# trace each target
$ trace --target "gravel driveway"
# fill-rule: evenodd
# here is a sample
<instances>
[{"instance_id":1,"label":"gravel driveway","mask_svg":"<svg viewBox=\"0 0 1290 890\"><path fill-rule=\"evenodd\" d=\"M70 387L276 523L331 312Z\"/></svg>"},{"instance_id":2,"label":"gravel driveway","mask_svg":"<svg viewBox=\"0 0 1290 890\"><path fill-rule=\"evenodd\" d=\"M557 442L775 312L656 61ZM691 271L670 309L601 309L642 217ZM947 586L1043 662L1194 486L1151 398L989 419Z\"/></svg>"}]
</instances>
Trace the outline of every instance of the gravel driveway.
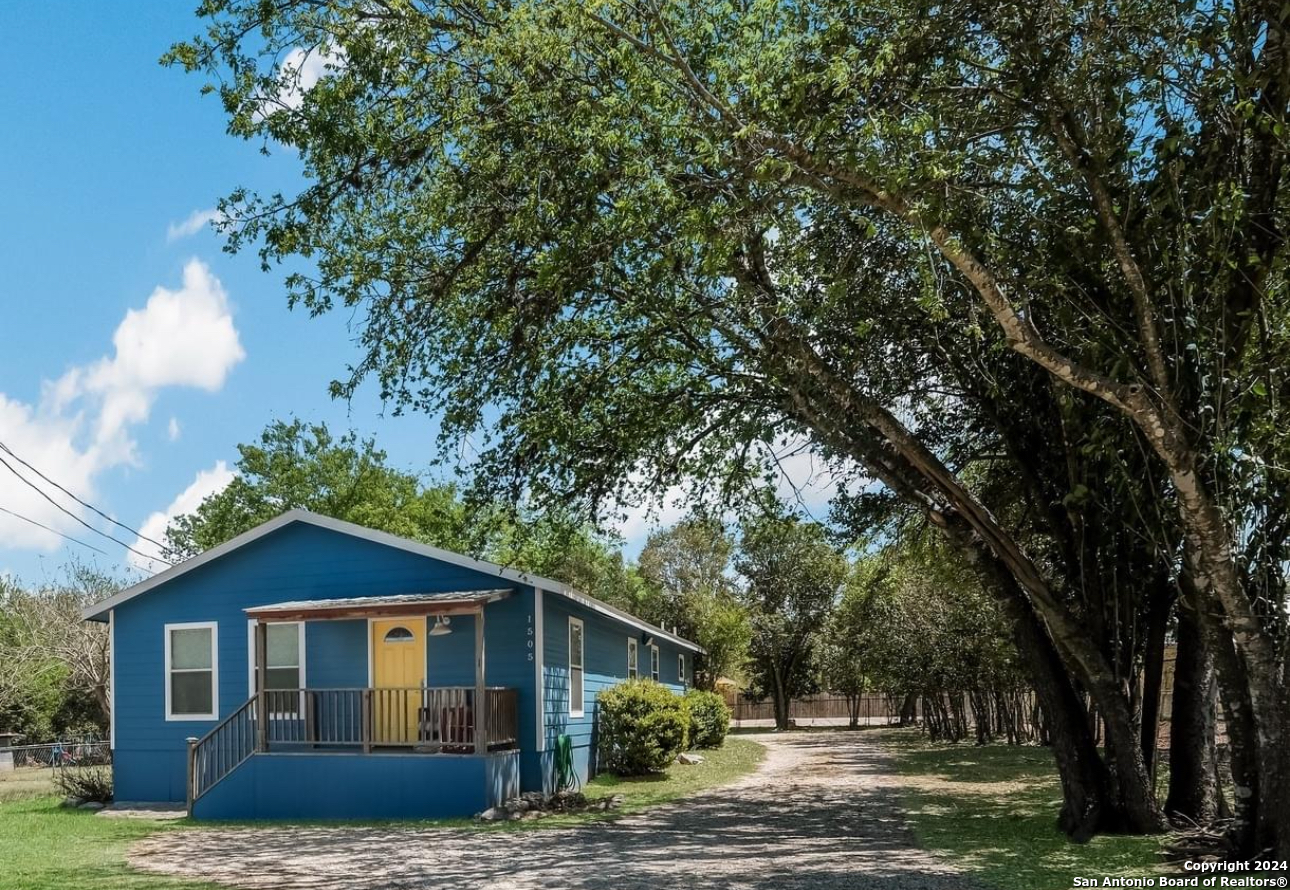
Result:
<instances>
[{"instance_id":1,"label":"gravel driveway","mask_svg":"<svg viewBox=\"0 0 1290 890\"><path fill-rule=\"evenodd\" d=\"M718 888L843 890L973 890L977 886L943 861L915 848L896 809L899 781L873 735L861 732L821 732L756 736L769 750L758 771L734 784L640 814L574 828L494 832L442 829L268 827L261 829L201 829L159 833L134 845L128 858L134 868L178 876L210 879L236 887L281 890L432 888L439 890L530 890L668 890L672 888Z\"/></svg>"}]
</instances>

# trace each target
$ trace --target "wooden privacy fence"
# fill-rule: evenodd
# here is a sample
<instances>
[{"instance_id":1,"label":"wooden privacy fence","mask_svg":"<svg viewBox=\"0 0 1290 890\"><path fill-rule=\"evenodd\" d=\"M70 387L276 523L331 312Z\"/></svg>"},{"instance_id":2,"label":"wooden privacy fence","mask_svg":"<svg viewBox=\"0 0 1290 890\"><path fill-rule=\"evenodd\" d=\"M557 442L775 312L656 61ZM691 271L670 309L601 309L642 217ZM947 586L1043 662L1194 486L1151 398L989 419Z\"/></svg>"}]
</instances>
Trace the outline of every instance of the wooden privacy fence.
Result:
<instances>
[{"instance_id":1,"label":"wooden privacy fence","mask_svg":"<svg viewBox=\"0 0 1290 890\"><path fill-rule=\"evenodd\" d=\"M834 695L816 695L793 699L789 704L789 719L800 724L849 725L854 717L857 725L882 725L899 723L901 700L882 694L867 694L852 698ZM727 700L732 710L732 720L735 724L775 722L774 703L769 699L755 700L739 694L733 701Z\"/></svg>"},{"instance_id":2,"label":"wooden privacy fence","mask_svg":"<svg viewBox=\"0 0 1290 890\"><path fill-rule=\"evenodd\" d=\"M1013 743L1043 739L1043 720L1032 691L1022 689L922 696L869 693L856 696L822 694L792 699L788 707L788 720L798 726L851 726L920 725L934 738L958 739L974 735L981 740L1000 738ZM732 720L736 726L773 726L775 721L774 703L768 699L756 700L743 695L725 696L732 710Z\"/></svg>"}]
</instances>

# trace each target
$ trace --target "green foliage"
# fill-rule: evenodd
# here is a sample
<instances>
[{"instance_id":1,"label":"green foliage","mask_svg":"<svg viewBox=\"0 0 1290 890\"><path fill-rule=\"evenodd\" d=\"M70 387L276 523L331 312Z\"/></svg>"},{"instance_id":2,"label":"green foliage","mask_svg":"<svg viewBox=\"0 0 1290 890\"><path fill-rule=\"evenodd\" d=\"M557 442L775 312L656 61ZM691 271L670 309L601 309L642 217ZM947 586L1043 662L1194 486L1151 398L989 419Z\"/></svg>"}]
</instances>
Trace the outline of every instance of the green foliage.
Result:
<instances>
[{"instance_id":1,"label":"green foliage","mask_svg":"<svg viewBox=\"0 0 1290 890\"><path fill-rule=\"evenodd\" d=\"M206 498L193 513L175 518L165 535L173 558L184 558L217 545L291 508L301 508L460 552L476 553L500 563L559 580L591 595L630 609L642 583L606 537L556 508L539 513L518 508L467 504L451 484L425 485L416 474L392 468L373 440L361 440L352 432L336 438L325 424L307 425L297 420L272 422L262 433L258 443L239 445L238 473L226 488Z\"/></svg>"},{"instance_id":2,"label":"green foliage","mask_svg":"<svg viewBox=\"0 0 1290 890\"><path fill-rule=\"evenodd\" d=\"M808 448L838 484L843 524L860 535L916 517L952 534L956 547L998 567L1009 596L1051 641L1079 686L1114 725L1120 757L1138 747L1123 719L1151 616L1167 613L1179 579L1198 571L1205 614L1246 629L1234 641L1253 668L1233 678L1274 712L1257 715L1258 732L1279 739L1287 717L1275 683L1285 656L1290 529L1290 386L1283 366L1290 340L1287 102L1281 10L1149 0L1129 5L887 1L725 4L564 0L514 4L271 3L221 0L203 5L203 33L172 50L167 61L202 73L228 110L230 133L299 151L306 183L297 193L264 196L236 189L222 205L231 249L259 246L264 264L311 265L288 278L289 299L313 312L354 312L362 357L333 386L343 396L371 378L393 405L439 415L446 453L478 442L471 489L480 502L562 504L589 523L619 494L639 499L688 482L701 498L736 502L774 484L781 457ZM282 57L297 47L333 64L303 93ZM755 641L787 633L774 614L752 608ZM1122 788L1143 777L1119 765Z\"/></svg>"},{"instance_id":3,"label":"green foliage","mask_svg":"<svg viewBox=\"0 0 1290 890\"><path fill-rule=\"evenodd\" d=\"M813 690L816 682L813 657L820 631L838 596L848 568L846 557L830 544L823 526L793 518L773 515L746 522L735 566L747 584L741 594L752 621L751 665L755 689L773 697L777 706L777 724L783 729L787 720L787 701Z\"/></svg>"},{"instance_id":4,"label":"green foliage","mask_svg":"<svg viewBox=\"0 0 1290 890\"><path fill-rule=\"evenodd\" d=\"M624 777L663 771L686 748L689 719L684 699L653 680L631 680L598 693L597 704L600 766Z\"/></svg>"},{"instance_id":5,"label":"green foliage","mask_svg":"<svg viewBox=\"0 0 1290 890\"><path fill-rule=\"evenodd\" d=\"M416 475L388 467L385 454L370 440L361 440L352 432L336 438L325 424L307 425L300 420L273 422L264 430L258 443L238 445L237 474L227 487L206 499L193 513L174 519L165 536L172 558L186 558L217 545L289 509L301 508L456 550L470 550L465 511L452 485L422 486Z\"/></svg>"},{"instance_id":6,"label":"green foliage","mask_svg":"<svg viewBox=\"0 0 1290 890\"><path fill-rule=\"evenodd\" d=\"M110 596L124 586L122 581L95 568L73 563L40 587L28 587L0 578L0 731L19 732L27 743L42 743L63 735L101 734L107 731L109 666L107 633L104 624L83 621L81 608Z\"/></svg>"},{"instance_id":7,"label":"green foliage","mask_svg":"<svg viewBox=\"0 0 1290 890\"><path fill-rule=\"evenodd\" d=\"M690 720L688 737L690 747L702 749L718 748L723 744L729 729L731 711L719 694L707 690L691 689L684 696Z\"/></svg>"},{"instance_id":8,"label":"green foliage","mask_svg":"<svg viewBox=\"0 0 1290 890\"><path fill-rule=\"evenodd\" d=\"M751 628L746 610L738 600L730 569L735 546L734 538L718 520L693 516L668 528L651 533L638 559L639 574L654 593L638 614L658 624L664 623L705 648L695 680L701 687L710 689L720 677L741 678L751 640Z\"/></svg>"},{"instance_id":9,"label":"green foliage","mask_svg":"<svg viewBox=\"0 0 1290 890\"><path fill-rule=\"evenodd\" d=\"M1025 683L1006 623L996 604L969 570L937 538L925 533L907 535L901 545L878 550L861 561L848 579L840 601L826 628L827 656L823 664L825 680L832 689L845 694L868 687L903 696L909 694L932 696L978 691L1018 689Z\"/></svg>"}]
</instances>

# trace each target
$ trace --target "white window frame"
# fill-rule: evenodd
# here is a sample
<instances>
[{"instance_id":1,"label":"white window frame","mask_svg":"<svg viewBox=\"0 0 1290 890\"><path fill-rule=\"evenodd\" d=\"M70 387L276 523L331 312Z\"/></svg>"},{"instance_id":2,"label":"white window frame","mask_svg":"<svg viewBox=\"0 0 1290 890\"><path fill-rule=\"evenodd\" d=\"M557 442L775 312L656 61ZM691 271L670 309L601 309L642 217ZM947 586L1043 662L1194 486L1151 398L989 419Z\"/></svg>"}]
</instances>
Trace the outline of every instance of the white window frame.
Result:
<instances>
[{"instance_id":1,"label":"white window frame","mask_svg":"<svg viewBox=\"0 0 1290 890\"><path fill-rule=\"evenodd\" d=\"M685 655L683 652L678 654L678 682L683 688L687 687L686 676L686 664Z\"/></svg>"},{"instance_id":2,"label":"white window frame","mask_svg":"<svg viewBox=\"0 0 1290 890\"><path fill-rule=\"evenodd\" d=\"M629 680L639 678L639 672L638 667L639 661L638 651L639 645L638 640L630 635L627 639L627 677Z\"/></svg>"},{"instance_id":3,"label":"white window frame","mask_svg":"<svg viewBox=\"0 0 1290 890\"><path fill-rule=\"evenodd\" d=\"M657 644L650 644L651 656L651 679L656 682L660 682L661 675L660 666L661 668L660 651Z\"/></svg>"},{"instance_id":4,"label":"white window frame","mask_svg":"<svg viewBox=\"0 0 1290 890\"><path fill-rule=\"evenodd\" d=\"M248 698L254 698L256 694L256 649L255 630L258 622L254 619L248 619ZM299 682L301 691L307 688L306 678L306 636L305 631L306 621L296 622L277 622L283 624L295 624L298 632ZM287 713L272 712L270 717L281 718L298 718L303 712L303 701L300 701L295 712Z\"/></svg>"},{"instance_id":5,"label":"white window frame","mask_svg":"<svg viewBox=\"0 0 1290 890\"><path fill-rule=\"evenodd\" d=\"M570 717L585 717L585 626L582 620L570 617L569 621L568 638L568 651L567 655L569 691L568 704ZM577 668L579 679L579 707L575 709L574 704L574 686L573 673L575 669L573 663L573 634L575 625L579 630L579 664Z\"/></svg>"},{"instance_id":6,"label":"white window frame","mask_svg":"<svg viewBox=\"0 0 1290 890\"><path fill-rule=\"evenodd\" d=\"M171 722L209 721L218 719L219 707L218 621L200 622L170 623L164 625L163 681L164 685L165 720ZM208 628L211 632L211 664L210 670L212 687L212 712L205 714L176 714L172 712L172 666L172 632L178 630L197 630ZM198 669L180 669L181 673L196 673Z\"/></svg>"}]
</instances>

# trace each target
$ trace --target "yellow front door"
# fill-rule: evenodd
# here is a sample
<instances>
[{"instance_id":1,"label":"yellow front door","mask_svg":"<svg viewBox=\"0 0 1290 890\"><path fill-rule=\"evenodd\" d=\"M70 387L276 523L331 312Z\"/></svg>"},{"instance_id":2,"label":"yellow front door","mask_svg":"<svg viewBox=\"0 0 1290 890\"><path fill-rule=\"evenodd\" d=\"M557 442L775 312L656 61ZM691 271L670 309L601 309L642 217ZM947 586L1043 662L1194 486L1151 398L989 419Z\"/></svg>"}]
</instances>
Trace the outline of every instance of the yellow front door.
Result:
<instances>
[{"instance_id":1,"label":"yellow front door","mask_svg":"<svg viewBox=\"0 0 1290 890\"><path fill-rule=\"evenodd\" d=\"M373 735L376 742L414 745L419 741L418 727L426 675L425 618L375 621L371 622L373 669Z\"/></svg>"}]
</instances>

